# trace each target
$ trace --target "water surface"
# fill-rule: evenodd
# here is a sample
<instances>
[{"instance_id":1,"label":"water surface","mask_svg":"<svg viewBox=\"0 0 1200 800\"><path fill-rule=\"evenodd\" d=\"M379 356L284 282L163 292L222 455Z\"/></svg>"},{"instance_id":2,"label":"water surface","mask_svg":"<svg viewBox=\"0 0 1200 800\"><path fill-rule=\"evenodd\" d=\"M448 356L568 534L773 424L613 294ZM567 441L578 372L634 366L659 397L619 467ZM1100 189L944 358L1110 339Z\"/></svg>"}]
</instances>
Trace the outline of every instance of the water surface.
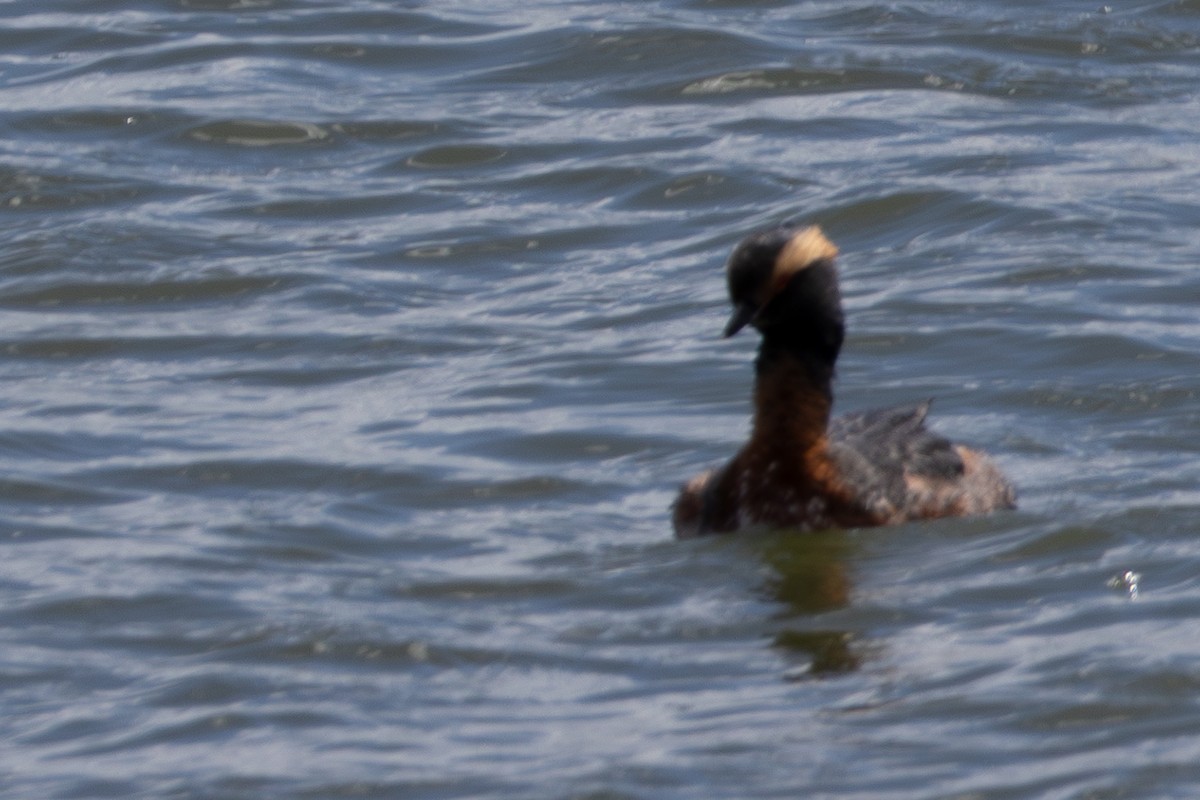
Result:
<instances>
[{"instance_id":1,"label":"water surface","mask_svg":"<svg viewBox=\"0 0 1200 800\"><path fill-rule=\"evenodd\" d=\"M1191 797L1200 778L1197 513L1200 509L1200 204L1200 6L1193 2L900 4L750 2L342 4L277 0L174 0L130 5L12 3L0 8L0 373L0 587L4 797L1078 798ZM679 481L729 456L746 434L753 337L724 341L723 258L748 229L784 221L819 222L839 245L850 329L837 389L844 409L934 398L937 428L992 452L1021 489L1021 510L991 517L822 535L673 541L667 511Z\"/></svg>"}]
</instances>

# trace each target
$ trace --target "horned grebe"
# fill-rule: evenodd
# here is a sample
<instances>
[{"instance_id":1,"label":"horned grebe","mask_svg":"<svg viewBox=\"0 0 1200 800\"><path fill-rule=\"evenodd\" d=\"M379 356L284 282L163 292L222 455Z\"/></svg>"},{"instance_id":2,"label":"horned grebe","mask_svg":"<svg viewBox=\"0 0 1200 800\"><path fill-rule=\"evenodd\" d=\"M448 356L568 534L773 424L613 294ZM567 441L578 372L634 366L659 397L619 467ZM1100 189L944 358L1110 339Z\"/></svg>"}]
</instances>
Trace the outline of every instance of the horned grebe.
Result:
<instances>
[{"instance_id":1,"label":"horned grebe","mask_svg":"<svg viewBox=\"0 0 1200 800\"><path fill-rule=\"evenodd\" d=\"M728 288L734 311L723 333L728 338L750 323L763 336L755 366L754 412L751 438L725 466L698 475L683 486L673 508L674 531L679 538L756 529L810 530L894 524L908 520L978 514L1015 506L1015 490L985 454L950 442L923 426L930 403L848 414L831 420L833 370L844 338L844 321L834 262L838 249L816 227L767 229L750 235L735 248L727 267Z\"/></svg>"}]
</instances>

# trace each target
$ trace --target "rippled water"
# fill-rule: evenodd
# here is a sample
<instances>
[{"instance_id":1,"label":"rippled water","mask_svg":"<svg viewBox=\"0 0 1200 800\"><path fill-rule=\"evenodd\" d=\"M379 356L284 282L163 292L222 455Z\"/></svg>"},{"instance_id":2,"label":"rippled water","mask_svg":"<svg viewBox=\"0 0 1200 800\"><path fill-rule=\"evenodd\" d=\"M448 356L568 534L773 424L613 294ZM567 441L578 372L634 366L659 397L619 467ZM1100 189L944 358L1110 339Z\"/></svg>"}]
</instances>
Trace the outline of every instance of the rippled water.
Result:
<instances>
[{"instance_id":1,"label":"rippled water","mask_svg":"<svg viewBox=\"0 0 1200 800\"><path fill-rule=\"evenodd\" d=\"M0 303L4 392L0 413L1 792L5 797L1192 798L1200 781L1200 462L1200 97L1200 4L650 2L401 4L242 0L45 4L22 1L0 5ZM782 220L819 221L840 246L851 331L837 386L843 409L936 397L936 427L991 451L1020 487L1022 509L993 517L825 535L673 541L666 511L680 480L729 455L745 435L753 336L724 341L723 258L746 230Z\"/></svg>"}]
</instances>

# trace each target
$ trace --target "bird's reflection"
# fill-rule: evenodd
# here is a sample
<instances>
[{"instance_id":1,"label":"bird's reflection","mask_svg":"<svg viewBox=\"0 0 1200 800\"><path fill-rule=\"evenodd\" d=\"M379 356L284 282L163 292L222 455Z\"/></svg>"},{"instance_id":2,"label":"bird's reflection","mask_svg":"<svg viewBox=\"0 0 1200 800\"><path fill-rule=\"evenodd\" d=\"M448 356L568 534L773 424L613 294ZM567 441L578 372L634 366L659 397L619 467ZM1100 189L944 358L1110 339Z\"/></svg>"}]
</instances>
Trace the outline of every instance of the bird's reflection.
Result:
<instances>
[{"instance_id":1,"label":"bird's reflection","mask_svg":"<svg viewBox=\"0 0 1200 800\"><path fill-rule=\"evenodd\" d=\"M815 617L848 606L852 587L848 566L855 548L854 540L841 531L824 533L783 534L764 540L761 554L774 575L767 581L766 590L771 599L784 605L781 617L785 623L772 642L775 647L804 657L808 664L806 676L821 676L850 672L858 668L861 660L852 631L814 627Z\"/></svg>"}]
</instances>

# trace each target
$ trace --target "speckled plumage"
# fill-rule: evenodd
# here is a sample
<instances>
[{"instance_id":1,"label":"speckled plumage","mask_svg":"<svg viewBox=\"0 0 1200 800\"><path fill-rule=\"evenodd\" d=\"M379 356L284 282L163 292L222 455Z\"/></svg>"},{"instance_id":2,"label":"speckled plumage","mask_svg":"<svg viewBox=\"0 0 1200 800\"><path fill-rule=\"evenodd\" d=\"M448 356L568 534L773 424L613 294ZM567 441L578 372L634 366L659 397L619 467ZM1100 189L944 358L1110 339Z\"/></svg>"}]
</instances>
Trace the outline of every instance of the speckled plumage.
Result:
<instances>
[{"instance_id":1,"label":"speckled plumage","mask_svg":"<svg viewBox=\"0 0 1200 800\"><path fill-rule=\"evenodd\" d=\"M852 413L831 420L833 368L845 333L834 261L837 250L815 227L802 229L774 229L753 233L736 248L726 269L734 311L724 335L729 336L751 323L763 336L756 364L754 425L749 440L726 466L703 473L684 485L672 510L676 534L681 537L759 529L817 529L892 524L915 519L983 513L1015 505L1015 492L990 459L981 453L949 441L924 427L929 404Z\"/></svg>"}]
</instances>

